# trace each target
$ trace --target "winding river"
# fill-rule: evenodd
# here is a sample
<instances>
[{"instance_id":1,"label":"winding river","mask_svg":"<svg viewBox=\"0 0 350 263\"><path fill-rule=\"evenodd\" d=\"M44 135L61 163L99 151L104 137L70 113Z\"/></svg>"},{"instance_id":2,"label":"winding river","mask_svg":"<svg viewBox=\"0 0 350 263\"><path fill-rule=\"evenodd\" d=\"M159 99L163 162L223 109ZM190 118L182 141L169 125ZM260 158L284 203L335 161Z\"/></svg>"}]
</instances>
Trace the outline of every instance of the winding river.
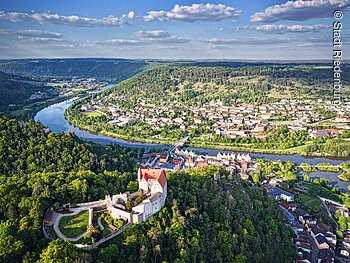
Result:
<instances>
[{"instance_id":1,"label":"winding river","mask_svg":"<svg viewBox=\"0 0 350 263\"><path fill-rule=\"evenodd\" d=\"M68 99L68 100L49 106L41 110L35 115L34 119L40 122L54 132L73 132L79 137L88 141L105 144L115 143L122 146L149 148L147 149L156 148L169 148L170 146L162 144L132 142L100 134L95 134L81 129L71 124L65 119L64 112L76 99ZM291 155L263 154L264 153L248 153L254 158L264 158L272 160L292 161L297 164L303 163L308 163L312 165L316 165L320 163L330 163L335 165L343 163L345 159L321 157L305 157L297 154ZM329 179L330 183L336 186L342 191L346 191L347 187L350 183L341 181L336 176L340 173L324 172L317 171L310 174L310 178L316 178L323 177ZM196 153L215 155L221 150L214 149L193 148L188 148L196 151ZM104 90L113 86L113 83L104 87L103 90ZM228 151L220 151L224 153Z\"/></svg>"}]
</instances>

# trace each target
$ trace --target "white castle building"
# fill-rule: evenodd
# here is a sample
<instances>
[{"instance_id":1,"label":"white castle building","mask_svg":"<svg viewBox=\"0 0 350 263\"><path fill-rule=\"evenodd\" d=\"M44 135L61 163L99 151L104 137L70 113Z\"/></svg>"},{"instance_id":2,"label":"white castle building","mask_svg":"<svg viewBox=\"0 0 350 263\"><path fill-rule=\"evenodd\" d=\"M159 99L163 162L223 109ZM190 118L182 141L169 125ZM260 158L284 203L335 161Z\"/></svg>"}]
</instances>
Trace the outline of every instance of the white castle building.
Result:
<instances>
[{"instance_id":1,"label":"white castle building","mask_svg":"<svg viewBox=\"0 0 350 263\"><path fill-rule=\"evenodd\" d=\"M110 203L107 208L113 218L122 219L132 223L139 223L148 220L148 218L159 211L164 206L167 195L167 182L165 169L138 169L138 178L139 190L134 193L125 193L117 195L113 195L111 199L108 195L106 198L109 199ZM126 208L126 202L131 202L133 206L130 212ZM136 202L139 197L143 197L143 201L139 203Z\"/></svg>"}]
</instances>

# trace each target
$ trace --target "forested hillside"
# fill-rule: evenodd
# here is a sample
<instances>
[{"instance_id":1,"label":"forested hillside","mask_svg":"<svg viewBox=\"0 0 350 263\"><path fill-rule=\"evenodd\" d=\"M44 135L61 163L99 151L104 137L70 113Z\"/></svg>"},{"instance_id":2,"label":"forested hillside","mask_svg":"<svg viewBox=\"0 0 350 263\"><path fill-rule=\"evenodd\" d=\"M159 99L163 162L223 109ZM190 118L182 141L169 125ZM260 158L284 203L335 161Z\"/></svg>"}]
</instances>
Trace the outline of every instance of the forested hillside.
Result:
<instances>
[{"instance_id":1,"label":"forested hillside","mask_svg":"<svg viewBox=\"0 0 350 263\"><path fill-rule=\"evenodd\" d=\"M333 92L332 88L332 73L330 67L286 66L248 66L238 68L220 67L167 66L159 67L154 69L146 70L135 76L125 81L116 88L115 92L123 94L129 97L147 97L154 101L171 98L190 103L199 102L201 103L208 102L214 99L218 99L229 104L233 100L239 99L245 103L253 103L258 104L265 103L276 98L286 97L287 98L307 97L311 98L328 97L332 96ZM344 77L344 95L349 86L350 78ZM348 64L343 70L350 73L350 68Z\"/></svg>"},{"instance_id":2,"label":"forested hillside","mask_svg":"<svg viewBox=\"0 0 350 263\"><path fill-rule=\"evenodd\" d=\"M21 122L0 114L0 149L2 153L0 163L0 262L40 262L44 263L61 262L190 262L292 262L294 250L291 241L291 234L283 222L284 218L275 203L262 191L242 185L238 177L228 178L226 173L215 168L170 174L168 178L168 196L166 205L163 210L147 222L132 227L100 251L84 252L78 250L70 242L58 240L50 242L43 237L41 227L44 211L51 205L97 200L109 193L117 193L125 191L129 182L136 179L137 158L142 154L142 150L124 148L117 146L103 146L82 142L71 134L57 134L45 131L42 125L33 121ZM213 181L212 175L218 172L223 173L221 182Z\"/></svg>"},{"instance_id":3,"label":"forested hillside","mask_svg":"<svg viewBox=\"0 0 350 263\"><path fill-rule=\"evenodd\" d=\"M46 89L45 86L39 83L32 82L30 78L21 77L21 76L12 75L0 72L0 111L7 111L9 108L9 104L21 105L30 98L31 94L37 91L42 91Z\"/></svg>"},{"instance_id":4,"label":"forested hillside","mask_svg":"<svg viewBox=\"0 0 350 263\"><path fill-rule=\"evenodd\" d=\"M211 176L219 170L211 167L204 169L168 174L168 183L169 187L166 205L160 212L148 221L140 225L135 225L125 232L106 248L102 248L98 255L98 263L117 262L252 262L256 263L261 262L293 262L294 248L291 242L292 235L289 229L283 223L285 219L279 210L277 204L272 201L268 195L258 188L254 190L247 186L243 186L237 176L231 180L224 176L219 182L213 180Z\"/></svg>"},{"instance_id":5,"label":"forested hillside","mask_svg":"<svg viewBox=\"0 0 350 263\"><path fill-rule=\"evenodd\" d=\"M41 252L48 244L42 233L42 223L44 212L50 205L98 200L104 198L105 194L125 191L129 181L135 179L136 160L143 150L122 148L118 146L101 146L81 142L73 134L57 134L45 131L42 125L33 121L23 123L9 118L4 115L0 115L0 241L0 262L23 262L34 262L38 259ZM50 262L64 262L58 260Z\"/></svg>"},{"instance_id":6,"label":"forested hillside","mask_svg":"<svg viewBox=\"0 0 350 263\"><path fill-rule=\"evenodd\" d=\"M118 82L128 78L142 70L148 64L145 62L133 60L111 59L39 59L37 60L8 60L0 61L0 71L12 74L17 74L25 76L38 77L61 77L66 79L74 77L83 78L96 78L101 81L105 81Z\"/></svg>"}]
</instances>

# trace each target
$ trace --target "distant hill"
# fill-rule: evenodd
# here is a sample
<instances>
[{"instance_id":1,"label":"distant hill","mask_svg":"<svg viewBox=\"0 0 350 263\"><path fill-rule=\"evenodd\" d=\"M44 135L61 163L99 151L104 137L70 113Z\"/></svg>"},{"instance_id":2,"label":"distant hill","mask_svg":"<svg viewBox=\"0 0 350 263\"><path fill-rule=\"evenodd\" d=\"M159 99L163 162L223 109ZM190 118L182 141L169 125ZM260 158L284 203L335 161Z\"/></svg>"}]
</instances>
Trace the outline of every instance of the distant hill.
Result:
<instances>
[{"instance_id":1,"label":"distant hill","mask_svg":"<svg viewBox=\"0 0 350 263\"><path fill-rule=\"evenodd\" d=\"M38 59L6 60L0 61L0 71L10 74L15 74L32 77L46 77L69 78L75 77L82 78L95 78L101 81L119 82L130 77L143 70L149 63L144 61L134 60L112 59L87 59L82 58L78 59Z\"/></svg>"},{"instance_id":2,"label":"distant hill","mask_svg":"<svg viewBox=\"0 0 350 263\"><path fill-rule=\"evenodd\" d=\"M37 82L33 82L31 78L18 76L18 75L7 74L0 71L0 111L5 112L9 110L9 105L12 104L18 105L22 104L32 96L30 95L37 91L43 90L46 87L42 84Z\"/></svg>"},{"instance_id":3,"label":"distant hill","mask_svg":"<svg viewBox=\"0 0 350 263\"><path fill-rule=\"evenodd\" d=\"M229 104L233 102L229 100L241 99L246 103L268 103L269 98L281 99L282 98L330 98L333 96L332 81L332 76L333 70L331 66L289 65L259 66L245 66L237 67L232 65L229 67L210 67L211 64L181 64L177 64L160 66L142 72L123 82L115 88L115 94L122 94L131 98L147 97L156 101L166 98L168 100L177 100L189 103L207 102L218 99ZM342 75L344 97L348 95L350 79L349 80L350 65L344 65L342 69L344 74ZM105 92L108 94L112 90Z\"/></svg>"}]
</instances>

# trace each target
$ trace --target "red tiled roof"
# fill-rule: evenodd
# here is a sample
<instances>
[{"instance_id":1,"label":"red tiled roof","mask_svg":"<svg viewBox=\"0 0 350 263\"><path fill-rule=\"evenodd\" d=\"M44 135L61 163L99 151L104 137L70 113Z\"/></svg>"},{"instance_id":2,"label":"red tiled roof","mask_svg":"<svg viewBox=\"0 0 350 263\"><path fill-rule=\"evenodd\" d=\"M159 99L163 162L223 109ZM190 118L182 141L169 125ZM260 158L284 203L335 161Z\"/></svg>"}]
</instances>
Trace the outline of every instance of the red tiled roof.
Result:
<instances>
[{"instance_id":1,"label":"red tiled roof","mask_svg":"<svg viewBox=\"0 0 350 263\"><path fill-rule=\"evenodd\" d=\"M157 180L164 189L164 187L167 181L166 177L166 173L165 170L161 169L140 169L140 175L142 179L143 177L146 181L151 180Z\"/></svg>"}]
</instances>

